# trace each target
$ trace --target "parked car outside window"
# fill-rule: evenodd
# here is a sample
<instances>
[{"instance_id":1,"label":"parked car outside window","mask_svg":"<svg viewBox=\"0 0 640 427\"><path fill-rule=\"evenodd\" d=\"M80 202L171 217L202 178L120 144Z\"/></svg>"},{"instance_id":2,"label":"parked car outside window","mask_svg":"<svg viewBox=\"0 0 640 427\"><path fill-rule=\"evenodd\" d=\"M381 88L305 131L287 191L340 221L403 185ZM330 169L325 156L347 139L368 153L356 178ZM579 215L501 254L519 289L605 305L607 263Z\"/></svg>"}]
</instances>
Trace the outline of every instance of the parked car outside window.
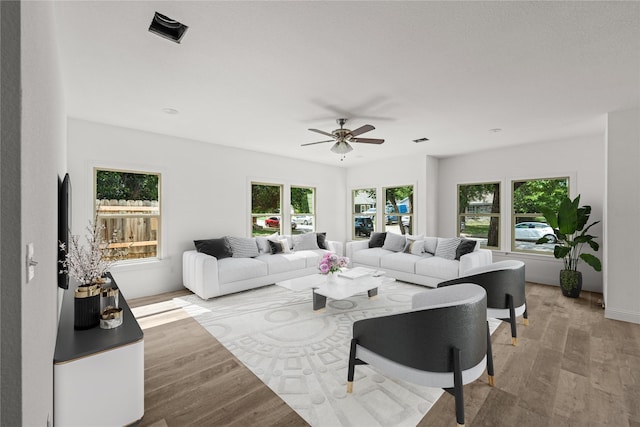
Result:
<instances>
[{"instance_id":1,"label":"parked car outside window","mask_svg":"<svg viewBox=\"0 0 640 427\"><path fill-rule=\"evenodd\" d=\"M549 243L556 243L557 240L553 228L548 225L549 224L538 222L523 222L515 225L515 240L528 241L536 241L542 237L546 237Z\"/></svg>"},{"instance_id":2,"label":"parked car outside window","mask_svg":"<svg viewBox=\"0 0 640 427\"><path fill-rule=\"evenodd\" d=\"M281 218L273 216L275 217L270 217L265 220L265 226L272 228L279 228L280 226L280 219ZM297 228L297 224L293 221L292 221L291 226L292 230Z\"/></svg>"},{"instance_id":3,"label":"parked car outside window","mask_svg":"<svg viewBox=\"0 0 640 427\"><path fill-rule=\"evenodd\" d=\"M373 229L373 222L371 218L367 216L359 216L355 218L355 236L364 236L369 237Z\"/></svg>"}]
</instances>

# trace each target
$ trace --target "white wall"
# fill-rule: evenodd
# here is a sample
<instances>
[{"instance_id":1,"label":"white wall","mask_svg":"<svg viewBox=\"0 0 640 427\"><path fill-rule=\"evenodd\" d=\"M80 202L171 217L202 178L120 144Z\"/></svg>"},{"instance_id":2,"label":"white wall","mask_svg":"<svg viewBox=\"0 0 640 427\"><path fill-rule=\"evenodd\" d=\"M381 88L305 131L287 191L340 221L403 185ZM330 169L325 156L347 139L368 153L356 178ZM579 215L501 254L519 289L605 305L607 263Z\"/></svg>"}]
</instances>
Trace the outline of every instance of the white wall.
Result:
<instances>
[{"instance_id":1,"label":"white wall","mask_svg":"<svg viewBox=\"0 0 640 427\"><path fill-rule=\"evenodd\" d=\"M182 252L193 248L193 239L213 238L227 235L250 236L250 181L255 181L316 187L317 215L317 231L327 231L327 237L332 240L345 241L345 172L343 168L323 165L163 135L74 119L68 119L68 160L73 196L72 222L73 234L83 234L89 220L93 218L93 168L98 167L161 172L162 229L161 234L162 255L160 261L114 267L112 272L125 297L130 298L156 294L182 288Z\"/></svg>"},{"instance_id":2,"label":"white wall","mask_svg":"<svg viewBox=\"0 0 640 427\"><path fill-rule=\"evenodd\" d=\"M52 364L57 332L58 305L57 270L57 212L58 176L64 176L66 165L66 114L59 67L52 6L51 2L22 2L22 151L21 155L22 213L22 260L26 259L26 244L32 242L35 248L35 259L38 263L34 279L27 283L24 268L22 278L22 426L46 425L48 419L52 421L53 409L53 369Z\"/></svg>"},{"instance_id":3,"label":"white wall","mask_svg":"<svg viewBox=\"0 0 640 427\"><path fill-rule=\"evenodd\" d=\"M605 243L605 317L633 322L640 324L640 246L635 242L640 233L640 109L609 113L607 128L607 173L605 219L606 238Z\"/></svg>"},{"instance_id":4,"label":"white wall","mask_svg":"<svg viewBox=\"0 0 640 427\"><path fill-rule=\"evenodd\" d=\"M592 205L591 221L602 220L603 213L605 172L604 163L604 134L570 139L549 141L475 153L443 159L439 161L438 228L438 236L456 236L457 184L496 181L502 182L501 201L503 215L501 229L501 251L494 251L494 261L505 259L519 259L526 263L526 280L540 283L559 285L559 271L562 267L562 261L549 256L511 252L507 250L510 246L510 204L511 180L517 179L570 176L570 191L572 198L581 193L581 205ZM602 273L596 272L585 263L581 263L579 269L583 274L583 289L602 292ZM594 235L602 237L597 241L602 244L603 229L600 223L591 229ZM603 255L602 250L597 254L602 261Z\"/></svg>"}]
</instances>

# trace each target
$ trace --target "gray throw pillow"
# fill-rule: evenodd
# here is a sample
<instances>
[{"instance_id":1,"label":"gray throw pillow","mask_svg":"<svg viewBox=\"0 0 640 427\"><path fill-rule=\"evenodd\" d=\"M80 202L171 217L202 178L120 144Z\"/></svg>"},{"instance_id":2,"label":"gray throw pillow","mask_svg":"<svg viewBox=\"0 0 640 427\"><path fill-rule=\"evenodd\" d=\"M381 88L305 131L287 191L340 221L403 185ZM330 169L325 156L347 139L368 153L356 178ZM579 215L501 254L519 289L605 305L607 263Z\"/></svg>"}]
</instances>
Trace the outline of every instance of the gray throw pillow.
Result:
<instances>
[{"instance_id":1,"label":"gray throw pillow","mask_svg":"<svg viewBox=\"0 0 640 427\"><path fill-rule=\"evenodd\" d=\"M438 241L438 237L425 237L424 252L426 252L432 255L434 255L436 251Z\"/></svg>"},{"instance_id":2,"label":"gray throw pillow","mask_svg":"<svg viewBox=\"0 0 640 427\"><path fill-rule=\"evenodd\" d=\"M312 250L319 249L316 233L304 233L306 234L296 235L292 236L293 242L293 247L294 251L305 250Z\"/></svg>"},{"instance_id":3,"label":"gray throw pillow","mask_svg":"<svg viewBox=\"0 0 640 427\"><path fill-rule=\"evenodd\" d=\"M227 235L227 239L231 248L232 253L232 257L237 258L250 258L258 256L259 252L257 244L255 238L233 237Z\"/></svg>"},{"instance_id":4,"label":"gray throw pillow","mask_svg":"<svg viewBox=\"0 0 640 427\"><path fill-rule=\"evenodd\" d=\"M395 233L387 232L384 244L382 249L389 250L395 252L403 252L406 242L405 236L396 234Z\"/></svg>"},{"instance_id":5,"label":"gray throw pillow","mask_svg":"<svg viewBox=\"0 0 640 427\"><path fill-rule=\"evenodd\" d=\"M438 238L437 248L436 249L435 256L445 258L443 259L455 260L457 248L462 239L458 238Z\"/></svg>"}]
</instances>

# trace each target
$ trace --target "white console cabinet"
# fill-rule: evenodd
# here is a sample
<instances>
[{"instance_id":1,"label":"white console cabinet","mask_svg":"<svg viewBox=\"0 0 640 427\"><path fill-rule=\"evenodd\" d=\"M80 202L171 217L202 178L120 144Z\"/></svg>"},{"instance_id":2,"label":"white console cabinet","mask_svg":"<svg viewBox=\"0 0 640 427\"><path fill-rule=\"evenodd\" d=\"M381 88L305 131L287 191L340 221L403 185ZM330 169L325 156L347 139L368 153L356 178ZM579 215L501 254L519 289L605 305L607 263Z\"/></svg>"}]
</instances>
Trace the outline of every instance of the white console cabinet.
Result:
<instances>
[{"instance_id":1,"label":"white console cabinet","mask_svg":"<svg viewBox=\"0 0 640 427\"><path fill-rule=\"evenodd\" d=\"M119 304L123 309L123 324L115 329L106 330L96 327L86 330L74 330L73 291L70 289L65 292L59 325L54 360L54 427L79 426L85 427L96 426L122 426L132 424L142 419L144 412L144 347L143 332L121 294Z\"/></svg>"}]
</instances>

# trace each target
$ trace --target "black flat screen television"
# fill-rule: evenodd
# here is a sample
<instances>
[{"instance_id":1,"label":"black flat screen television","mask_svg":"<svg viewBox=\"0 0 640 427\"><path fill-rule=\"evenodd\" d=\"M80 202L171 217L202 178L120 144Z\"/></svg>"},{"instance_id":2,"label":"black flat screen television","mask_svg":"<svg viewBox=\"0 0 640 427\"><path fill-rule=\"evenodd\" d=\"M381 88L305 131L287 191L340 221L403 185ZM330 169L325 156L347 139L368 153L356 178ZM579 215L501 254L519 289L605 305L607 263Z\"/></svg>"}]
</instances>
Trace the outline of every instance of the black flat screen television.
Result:
<instances>
[{"instance_id":1,"label":"black flat screen television","mask_svg":"<svg viewBox=\"0 0 640 427\"><path fill-rule=\"evenodd\" d=\"M65 250L60 249L60 243L63 243L68 250L71 230L71 185L68 172L61 181L58 176L58 262L58 286L64 289L68 289L69 285L69 279L68 274L63 272L63 267L60 261L64 261L66 254Z\"/></svg>"}]
</instances>

